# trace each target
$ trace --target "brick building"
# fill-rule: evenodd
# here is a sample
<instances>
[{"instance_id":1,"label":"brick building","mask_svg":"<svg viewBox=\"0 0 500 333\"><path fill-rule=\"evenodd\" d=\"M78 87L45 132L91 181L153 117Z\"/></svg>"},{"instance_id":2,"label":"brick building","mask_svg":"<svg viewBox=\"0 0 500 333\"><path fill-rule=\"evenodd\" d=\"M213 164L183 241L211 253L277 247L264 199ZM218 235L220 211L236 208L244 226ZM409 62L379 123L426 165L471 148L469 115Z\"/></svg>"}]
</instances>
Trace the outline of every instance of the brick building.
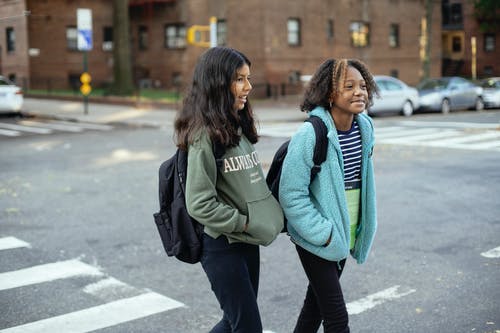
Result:
<instances>
[{"instance_id":1,"label":"brick building","mask_svg":"<svg viewBox=\"0 0 500 333\"><path fill-rule=\"evenodd\" d=\"M257 94L293 93L300 84L300 77L312 74L319 64L329 57L349 57L363 60L374 74L384 74L396 76L410 84L417 84L422 74L421 46L422 20L425 16L424 1L418 0L246 0L129 0L129 9L133 74L136 84L173 89L189 82L196 59L206 49L186 44L186 29L193 25L208 25L211 15L217 18L217 44L233 47L244 52L252 62L252 79ZM78 78L83 68L83 53L77 50L76 8L88 8L92 10L93 28L93 49L88 52L88 66L94 88L113 81L113 53L112 2L103 0L0 0L0 73L15 78L18 83L31 88L65 88L78 85ZM442 30L442 6L437 3L433 9L432 22L429 26L432 32L430 76L441 76L447 53L449 31ZM500 76L499 56L494 43L497 35L493 34L493 52L477 59L478 76L488 72ZM468 36L477 30L477 23L469 16L470 8L463 6L468 15L463 15L463 63L470 62L466 52ZM462 75L471 76L462 65ZM30 16L24 16L22 11L30 11Z\"/></svg>"},{"instance_id":2,"label":"brick building","mask_svg":"<svg viewBox=\"0 0 500 333\"><path fill-rule=\"evenodd\" d=\"M443 62L442 75L461 75L467 77L473 77L472 68L472 47L473 39L475 39L476 47L476 77L500 76L500 53L497 45L499 40L500 35L500 31L480 31L479 24L474 15L474 10L473 3L469 1L457 0L442 0L442 15L443 21L442 28Z\"/></svg>"}]
</instances>

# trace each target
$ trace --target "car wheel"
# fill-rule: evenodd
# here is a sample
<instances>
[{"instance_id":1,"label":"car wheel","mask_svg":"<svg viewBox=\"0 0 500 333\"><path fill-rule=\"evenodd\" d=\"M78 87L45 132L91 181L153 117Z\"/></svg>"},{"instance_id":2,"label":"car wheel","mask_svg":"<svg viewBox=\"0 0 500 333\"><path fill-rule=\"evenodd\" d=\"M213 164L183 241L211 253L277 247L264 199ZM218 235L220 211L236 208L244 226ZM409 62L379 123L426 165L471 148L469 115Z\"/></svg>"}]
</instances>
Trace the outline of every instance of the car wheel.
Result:
<instances>
[{"instance_id":1,"label":"car wheel","mask_svg":"<svg viewBox=\"0 0 500 333\"><path fill-rule=\"evenodd\" d=\"M475 109L476 111L480 111L484 109L484 103L481 97L478 97L475 104Z\"/></svg>"},{"instance_id":2,"label":"car wheel","mask_svg":"<svg viewBox=\"0 0 500 333\"><path fill-rule=\"evenodd\" d=\"M412 103L410 101L406 101L403 106L402 110L402 114L407 117L411 116L413 113L414 109Z\"/></svg>"},{"instance_id":3,"label":"car wheel","mask_svg":"<svg viewBox=\"0 0 500 333\"><path fill-rule=\"evenodd\" d=\"M450 103L448 99L444 99L441 104L441 113L444 114L448 114L450 111Z\"/></svg>"}]
</instances>

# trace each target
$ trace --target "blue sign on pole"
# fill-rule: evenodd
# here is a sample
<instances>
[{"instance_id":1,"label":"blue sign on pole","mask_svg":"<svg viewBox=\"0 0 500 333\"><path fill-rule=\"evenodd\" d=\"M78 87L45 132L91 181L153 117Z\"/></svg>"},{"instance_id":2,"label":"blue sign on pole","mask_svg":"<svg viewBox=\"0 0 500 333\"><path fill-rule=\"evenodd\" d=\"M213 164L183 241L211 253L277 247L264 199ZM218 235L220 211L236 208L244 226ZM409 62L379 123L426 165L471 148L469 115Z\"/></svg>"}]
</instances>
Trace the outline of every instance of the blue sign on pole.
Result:
<instances>
[{"instance_id":1,"label":"blue sign on pole","mask_svg":"<svg viewBox=\"0 0 500 333\"><path fill-rule=\"evenodd\" d=\"M87 51L92 50L93 45L92 36L92 30L78 30L78 49L82 51Z\"/></svg>"},{"instance_id":2,"label":"blue sign on pole","mask_svg":"<svg viewBox=\"0 0 500 333\"><path fill-rule=\"evenodd\" d=\"M77 11L77 29L78 33L77 38L77 46L78 50L85 51L90 51L92 48L92 12L90 9L78 8Z\"/></svg>"}]
</instances>

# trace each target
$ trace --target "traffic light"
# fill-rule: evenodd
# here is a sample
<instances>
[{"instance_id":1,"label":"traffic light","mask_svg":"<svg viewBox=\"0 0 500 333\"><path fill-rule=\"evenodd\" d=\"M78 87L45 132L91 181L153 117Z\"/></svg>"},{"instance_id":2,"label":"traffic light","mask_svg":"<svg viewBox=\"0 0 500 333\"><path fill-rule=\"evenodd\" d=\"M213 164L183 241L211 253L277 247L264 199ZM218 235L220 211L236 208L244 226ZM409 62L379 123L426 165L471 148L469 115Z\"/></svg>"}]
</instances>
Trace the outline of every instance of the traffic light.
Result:
<instances>
[{"instance_id":1,"label":"traffic light","mask_svg":"<svg viewBox=\"0 0 500 333\"><path fill-rule=\"evenodd\" d=\"M86 72L85 72L81 74L80 79L80 80L82 84L80 88L81 93L85 96L89 95L92 90L91 85L90 87L91 78L90 74Z\"/></svg>"},{"instance_id":2,"label":"traffic light","mask_svg":"<svg viewBox=\"0 0 500 333\"><path fill-rule=\"evenodd\" d=\"M217 21L216 17L211 16L209 25L194 25L188 28L187 32L186 39L189 44L198 46L207 47L215 47L217 44L217 35L216 31L217 25Z\"/></svg>"}]
</instances>

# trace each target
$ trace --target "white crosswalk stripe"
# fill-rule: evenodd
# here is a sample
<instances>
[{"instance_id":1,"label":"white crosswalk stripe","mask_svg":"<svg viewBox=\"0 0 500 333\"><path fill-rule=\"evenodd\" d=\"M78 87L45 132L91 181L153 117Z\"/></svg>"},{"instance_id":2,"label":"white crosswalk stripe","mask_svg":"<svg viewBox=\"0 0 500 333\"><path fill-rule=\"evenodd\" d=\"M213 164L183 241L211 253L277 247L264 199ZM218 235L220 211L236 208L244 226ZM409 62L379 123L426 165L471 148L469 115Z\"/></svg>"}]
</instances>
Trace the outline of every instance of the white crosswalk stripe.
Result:
<instances>
[{"instance_id":1,"label":"white crosswalk stripe","mask_svg":"<svg viewBox=\"0 0 500 333\"><path fill-rule=\"evenodd\" d=\"M393 126L377 127L375 129L376 144L382 144L436 147L441 148L445 148L471 150L479 150L500 151L500 132L497 125L493 124L453 123L424 123L420 124L427 127L415 127L420 123L416 121L412 122L405 121ZM276 123L269 125L263 125L259 132L260 136L290 138L297 130L302 123Z\"/></svg>"},{"instance_id":2,"label":"white crosswalk stripe","mask_svg":"<svg viewBox=\"0 0 500 333\"><path fill-rule=\"evenodd\" d=\"M99 131L108 131L114 128L114 127L110 125L68 121L56 120L40 120L36 121L32 120L19 120L14 123L6 122L0 122L0 136L17 137L27 133L38 134L53 134L55 131L76 133L88 130Z\"/></svg>"},{"instance_id":3,"label":"white crosswalk stripe","mask_svg":"<svg viewBox=\"0 0 500 333\"><path fill-rule=\"evenodd\" d=\"M112 326L125 322L130 321L173 309L184 306L183 304L174 300L157 293L150 292L141 295L115 301L82 310L69 313L1 330L0 333L31 333L54 332L64 332L81 333L88 332Z\"/></svg>"},{"instance_id":4,"label":"white crosswalk stripe","mask_svg":"<svg viewBox=\"0 0 500 333\"><path fill-rule=\"evenodd\" d=\"M0 273L0 291L53 281L75 277L88 276L100 279L84 287L82 291L105 301L110 296L114 299L99 305L31 322L24 323L10 327L0 327L0 333L30 333L63 332L84 333L106 328L174 309L187 307L185 304L165 296L149 290L140 290L105 274L98 268L76 259L44 264L9 272ZM346 305L350 315L357 315L383 303L401 298L416 292L416 290L398 286L394 286L349 303ZM17 248L31 248L30 244L14 237L1 237L0 242L0 251L6 251ZM271 330L264 330L263 333L275 333ZM123 298L116 299L119 294Z\"/></svg>"},{"instance_id":5,"label":"white crosswalk stripe","mask_svg":"<svg viewBox=\"0 0 500 333\"><path fill-rule=\"evenodd\" d=\"M101 278L98 282L93 283L83 288L84 292L92 295L102 300L111 295L113 299L103 304L84 309L10 327L0 327L0 333L22 333L67 332L81 333L88 332L113 326L185 306L184 304L168 297L148 290L140 290L128 285L101 272L99 268L89 265L77 259L39 265L18 270L0 273L0 291L27 286L77 277L86 276ZM31 248L30 244L14 237L1 237L0 242L0 251L7 251L18 248ZM121 294L122 298L116 300Z\"/></svg>"},{"instance_id":6,"label":"white crosswalk stripe","mask_svg":"<svg viewBox=\"0 0 500 333\"><path fill-rule=\"evenodd\" d=\"M76 277L89 276L99 280L83 287L83 292L94 296L105 303L91 307L30 322L26 322L10 327L0 327L0 333L30 333L63 332L83 333L102 329L179 308L187 308L185 304L150 290L140 290L105 274L98 268L87 264L77 259L39 265L14 271L0 273L0 291L54 281ZM349 314L358 315L378 305L401 298L416 292L416 290L399 286L394 286L346 304ZM0 251L7 251L18 248L31 248L30 244L14 237L1 237L0 242ZM274 330L264 330L263 333L274 333Z\"/></svg>"}]
</instances>

